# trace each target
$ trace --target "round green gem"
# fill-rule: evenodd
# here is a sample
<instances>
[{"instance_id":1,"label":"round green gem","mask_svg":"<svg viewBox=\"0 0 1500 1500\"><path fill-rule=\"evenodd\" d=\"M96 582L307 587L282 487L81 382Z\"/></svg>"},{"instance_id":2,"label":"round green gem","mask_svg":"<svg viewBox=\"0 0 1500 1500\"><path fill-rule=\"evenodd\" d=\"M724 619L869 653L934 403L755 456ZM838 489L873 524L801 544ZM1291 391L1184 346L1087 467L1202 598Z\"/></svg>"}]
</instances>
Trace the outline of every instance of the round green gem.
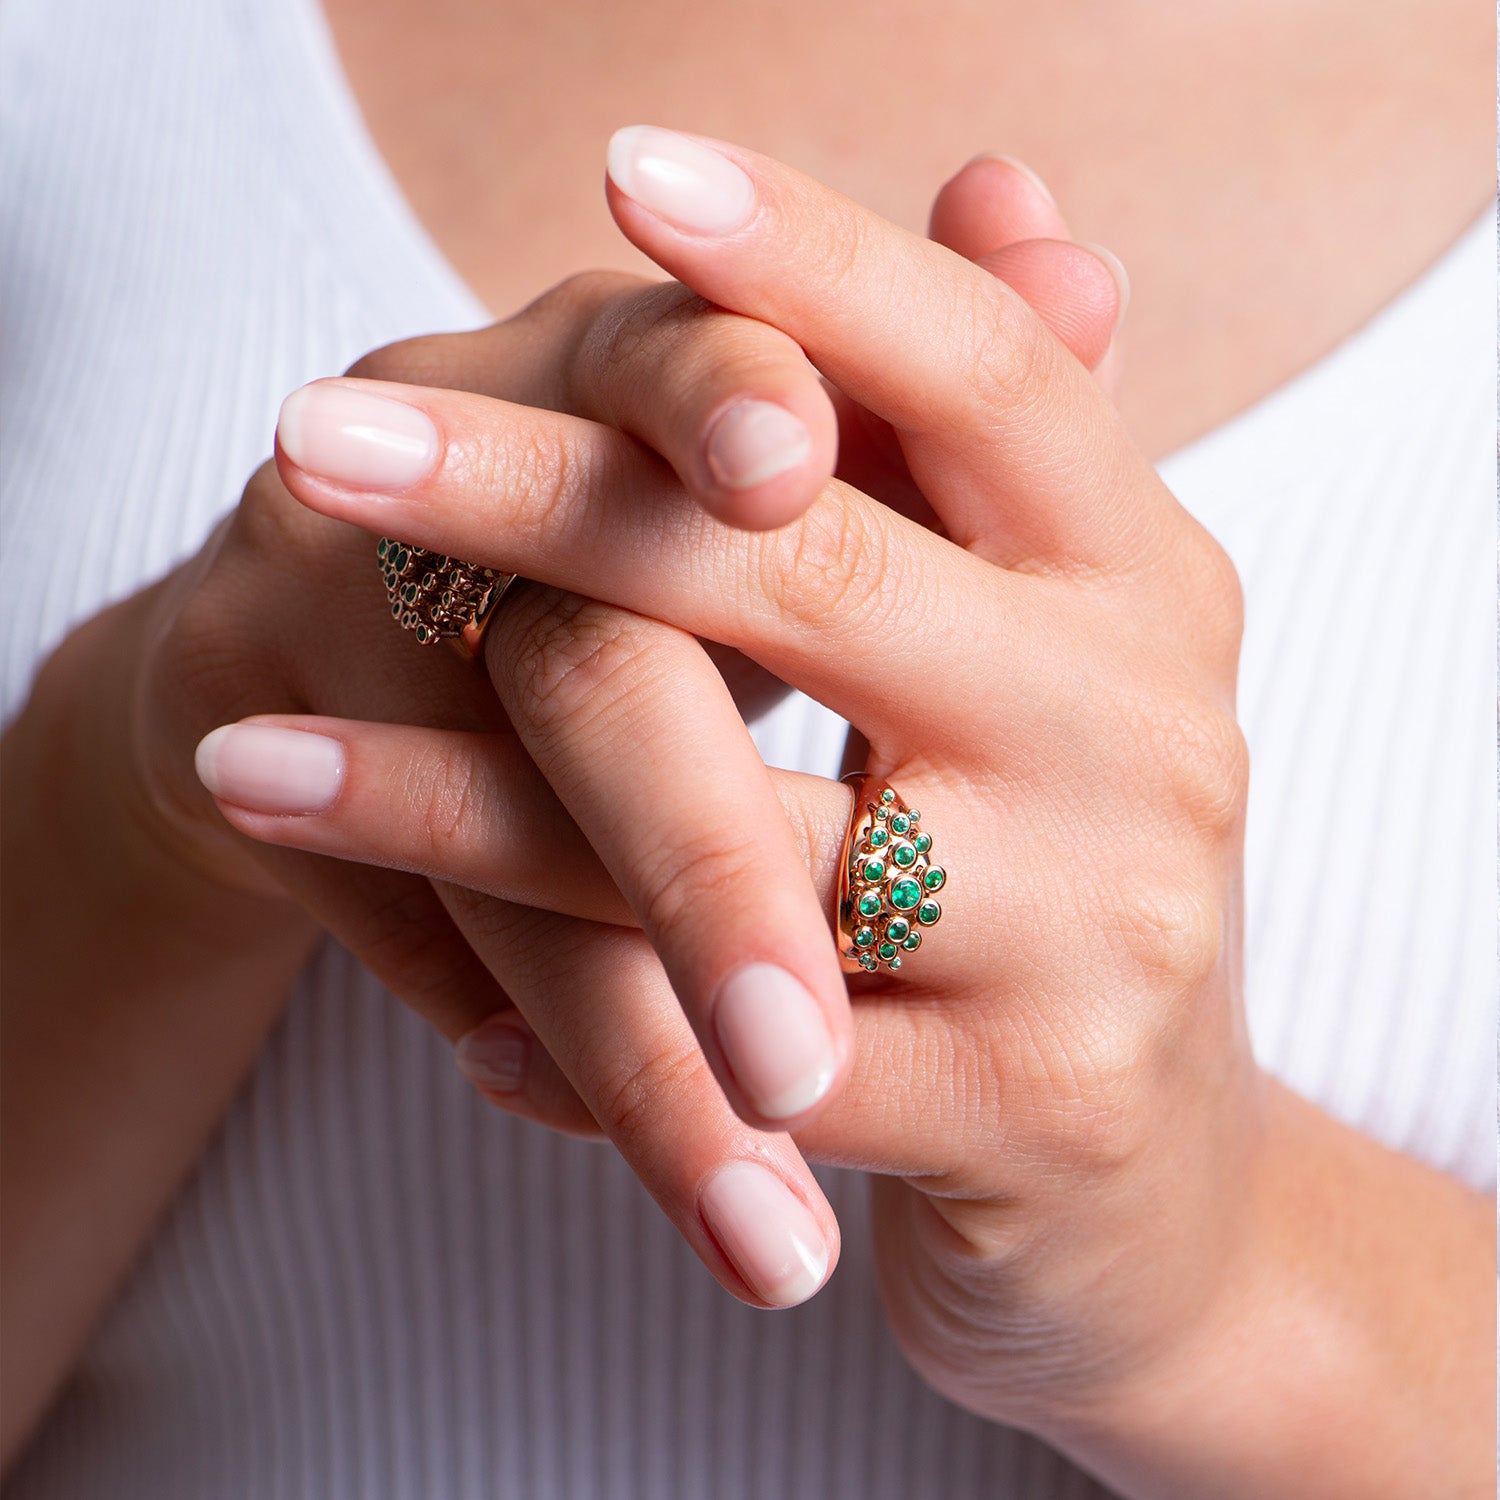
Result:
<instances>
[{"instance_id":1,"label":"round green gem","mask_svg":"<svg viewBox=\"0 0 1500 1500\"><path fill-rule=\"evenodd\" d=\"M861 869L862 878L871 882L878 882L884 879L886 874L886 866L884 860L878 857L871 857L864 862Z\"/></svg>"},{"instance_id":2,"label":"round green gem","mask_svg":"<svg viewBox=\"0 0 1500 1500\"><path fill-rule=\"evenodd\" d=\"M895 793L889 788L885 788L881 794L881 802L888 805L895 801Z\"/></svg>"},{"instance_id":3,"label":"round green gem","mask_svg":"<svg viewBox=\"0 0 1500 1500\"><path fill-rule=\"evenodd\" d=\"M886 927L886 937L893 942L901 942L906 938L911 929L910 924L906 918L898 916L890 919Z\"/></svg>"},{"instance_id":4,"label":"round green gem","mask_svg":"<svg viewBox=\"0 0 1500 1500\"><path fill-rule=\"evenodd\" d=\"M889 811L886 807L882 806L875 809L875 817L880 820L886 820L889 816Z\"/></svg>"},{"instance_id":5,"label":"round green gem","mask_svg":"<svg viewBox=\"0 0 1500 1500\"><path fill-rule=\"evenodd\" d=\"M915 951L921 946L922 936L920 932L913 930L909 934L902 942L902 947L909 952Z\"/></svg>"},{"instance_id":6,"label":"round green gem","mask_svg":"<svg viewBox=\"0 0 1500 1500\"><path fill-rule=\"evenodd\" d=\"M877 951L880 958L888 962L897 956L897 949L895 944L886 942L881 944Z\"/></svg>"},{"instance_id":7,"label":"round green gem","mask_svg":"<svg viewBox=\"0 0 1500 1500\"><path fill-rule=\"evenodd\" d=\"M891 829L897 834L904 834L910 829L910 818L905 814L897 813L891 820Z\"/></svg>"},{"instance_id":8,"label":"round green gem","mask_svg":"<svg viewBox=\"0 0 1500 1500\"><path fill-rule=\"evenodd\" d=\"M859 962L862 968L873 973L877 966L877 961L874 955L869 953L860 955Z\"/></svg>"},{"instance_id":9,"label":"round green gem","mask_svg":"<svg viewBox=\"0 0 1500 1500\"><path fill-rule=\"evenodd\" d=\"M942 867L934 865L928 868L923 876L923 884L928 892L935 892L943 888L946 880L946 872Z\"/></svg>"},{"instance_id":10,"label":"round green gem","mask_svg":"<svg viewBox=\"0 0 1500 1500\"><path fill-rule=\"evenodd\" d=\"M918 856L915 848L911 843L903 841L895 846L892 851L892 858L897 865L904 869L910 868L916 861Z\"/></svg>"},{"instance_id":11,"label":"round green gem","mask_svg":"<svg viewBox=\"0 0 1500 1500\"><path fill-rule=\"evenodd\" d=\"M918 921L925 926L933 925L938 921L941 915L941 905L935 900L929 899L922 902L917 912Z\"/></svg>"},{"instance_id":12,"label":"round green gem","mask_svg":"<svg viewBox=\"0 0 1500 1500\"><path fill-rule=\"evenodd\" d=\"M926 854L930 849L932 844L932 840L930 835L924 832L916 835L914 842L917 850L919 854Z\"/></svg>"},{"instance_id":13,"label":"round green gem","mask_svg":"<svg viewBox=\"0 0 1500 1500\"><path fill-rule=\"evenodd\" d=\"M427 643L429 636L428 627L424 624L418 624L415 630L415 634L416 638L419 643Z\"/></svg>"},{"instance_id":14,"label":"round green gem","mask_svg":"<svg viewBox=\"0 0 1500 1500\"><path fill-rule=\"evenodd\" d=\"M921 814L919 810L915 808L909 808L908 814L914 826L920 820Z\"/></svg>"},{"instance_id":15,"label":"round green gem","mask_svg":"<svg viewBox=\"0 0 1500 1500\"><path fill-rule=\"evenodd\" d=\"M871 947L875 940L875 934L872 928L866 926L857 929L854 935L854 943L857 948L864 949Z\"/></svg>"},{"instance_id":16,"label":"round green gem","mask_svg":"<svg viewBox=\"0 0 1500 1500\"><path fill-rule=\"evenodd\" d=\"M880 911L882 902L878 893L870 891L864 893L859 899L857 904L860 914L867 917L876 915Z\"/></svg>"},{"instance_id":17,"label":"round green gem","mask_svg":"<svg viewBox=\"0 0 1500 1500\"><path fill-rule=\"evenodd\" d=\"M893 957L889 961L889 968L893 970L899 970L902 966L902 958L898 955Z\"/></svg>"},{"instance_id":18,"label":"round green gem","mask_svg":"<svg viewBox=\"0 0 1500 1500\"><path fill-rule=\"evenodd\" d=\"M386 556L391 544L388 539L382 538L378 541L377 550L377 556L383 560Z\"/></svg>"},{"instance_id":19,"label":"round green gem","mask_svg":"<svg viewBox=\"0 0 1500 1500\"><path fill-rule=\"evenodd\" d=\"M886 828L876 826L870 831L868 843L874 848L881 848L889 842L889 834Z\"/></svg>"},{"instance_id":20,"label":"round green gem","mask_svg":"<svg viewBox=\"0 0 1500 1500\"><path fill-rule=\"evenodd\" d=\"M908 876L902 876L893 882L891 888L891 903L900 911L908 911L917 905L921 898L921 886L915 878Z\"/></svg>"}]
</instances>

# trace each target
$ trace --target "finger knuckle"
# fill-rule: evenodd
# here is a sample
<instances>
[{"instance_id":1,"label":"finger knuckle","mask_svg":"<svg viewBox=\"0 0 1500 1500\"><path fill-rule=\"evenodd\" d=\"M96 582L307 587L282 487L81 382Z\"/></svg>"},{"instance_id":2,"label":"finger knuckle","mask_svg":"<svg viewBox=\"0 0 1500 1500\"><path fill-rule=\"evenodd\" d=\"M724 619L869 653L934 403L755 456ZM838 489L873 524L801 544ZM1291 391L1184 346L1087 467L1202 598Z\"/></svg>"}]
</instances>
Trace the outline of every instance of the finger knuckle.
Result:
<instances>
[{"instance_id":1,"label":"finger knuckle","mask_svg":"<svg viewBox=\"0 0 1500 1500\"><path fill-rule=\"evenodd\" d=\"M692 1117L705 1066L701 1051L692 1037L681 1035L661 1044L658 1049L624 1059L599 1057L594 1076L583 1078L582 1094L600 1125L628 1158L638 1160L659 1154L659 1142L672 1128L673 1121Z\"/></svg>"},{"instance_id":2,"label":"finger knuckle","mask_svg":"<svg viewBox=\"0 0 1500 1500\"><path fill-rule=\"evenodd\" d=\"M1233 835L1241 826L1249 794L1250 758L1246 737L1232 712L1203 698L1160 705L1154 727L1155 753L1174 804L1197 832L1216 840Z\"/></svg>"},{"instance_id":3,"label":"finger knuckle","mask_svg":"<svg viewBox=\"0 0 1500 1500\"><path fill-rule=\"evenodd\" d=\"M415 818L426 845L429 867L434 870L451 868L455 851L469 851L486 845L486 831L492 819L488 780L476 774L474 766L459 755L415 752L408 758L398 784L397 806Z\"/></svg>"},{"instance_id":4,"label":"finger knuckle","mask_svg":"<svg viewBox=\"0 0 1500 1500\"><path fill-rule=\"evenodd\" d=\"M569 593L548 589L533 600L526 619L516 622L520 635L512 637L509 677L513 685L513 710L519 718L539 729L568 726L569 732L641 683L646 653L646 622L628 612Z\"/></svg>"},{"instance_id":5,"label":"finger knuckle","mask_svg":"<svg viewBox=\"0 0 1500 1500\"><path fill-rule=\"evenodd\" d=\"M674 839L642 855L640 915L643 927L655 940L670 946L681 946L693 932L701 932L708 916L744 905L764 879L764 857L758 848L727 838L721 829L712 829L694 837Z\"/></svg>"},{"instance_id":6,"label":"finger knuckle","mask_svg":"<svg viewBox=\"0 0 1500 1500\"><path fill-rule=\"evenodd\" d=\"M1237 660L1244 629L1245 609L1243 585L1238 571L1227 551L1202 524L1191 518L1184 532L1178 566L1187 596L1188 608L1199 632L1213 650L1227 652L1231 661Z\"/></svg>"},{"instance_id":7,"label":"finger knuckle","mask_svg":"<svg viewBox=\"0 0 1500 1500\"><path fill-rule=\"evenodd\" d=\"M1107 930L1117 941L1126 959L1152 988L1163 987L1174 992L1190 993L1202 987L1221 962L1226 926L1222 895L1207 878L1198 879L1185 872L1170 878L1138 874L1119 881L1104 919Z\"/></svg>"},{"instance_id":8,"label":"finger knuckle","mask_svg":"<svg viewBox=\"0 0 1500 1500\"><path fill-rule=\"evenodd\" d=\"M587 269L568 276L533 300L517 315L517 319L543 322L581 330L594 322L609 304L643 285L642 279L629 273L600 269Z\"/></svg>"},{"instance_id":9,"label":"finger knuckle","mask_svg":"<svg viewBox=\"0 0 1500 1500\"><path fill-rule=\"evenodd\" d=\"M813 505L796 524L758 537L759 591L799 628L815 629L833 645L838 641L875 635L893 625L907 598L897 554L888 534L873 521L870 512L852 496L835 492Z\"/></svg>"},{"instance_id":10,"label":"finger knuckle","mask_svg":"<svg viewBox=\"0 0 1500 1500\"><path fill-rule=\"evenodd\" d=\"M1004 415L1008 435L1030 429L1017 423L1017 417L1030 418L1043 427L1062 419L1047 398L1054 379L1057 348L1037 319L1015 299L1008 299L988 286L965 287L957 325L966 333L960 345L967 351L960 367L969 371L978 408Z\"/></svg>"}]
</instances>

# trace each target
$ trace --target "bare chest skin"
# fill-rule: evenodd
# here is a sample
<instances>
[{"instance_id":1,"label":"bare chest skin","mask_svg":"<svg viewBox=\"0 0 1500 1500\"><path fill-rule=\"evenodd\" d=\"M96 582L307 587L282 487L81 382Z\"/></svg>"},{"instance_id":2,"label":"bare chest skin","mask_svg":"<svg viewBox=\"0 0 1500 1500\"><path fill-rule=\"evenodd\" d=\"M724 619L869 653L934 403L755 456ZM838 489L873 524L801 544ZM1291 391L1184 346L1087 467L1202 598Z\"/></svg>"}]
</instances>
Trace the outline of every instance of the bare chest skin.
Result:
<instances>
[{"instance_id":1,"label":"bare chest skin","mask_svg":"<svg viewBox=\"0 0 1500 1500\"><path fill-rule=\"evenodd\" d=\"M916 230L940 181L979 150L999 150L1030 162L1052 186L1078 237L1110 245L1133 277L1122 404L1139 441L1158 457L1227 419L1325 354L1427 268L1481 212L1492 191L1494 18L1469 0L1278 0L1220 5L940 0L928 3L745 0L732 7L669 0L541 6L516 0L324 0L337 44L372 133L416 212L460 273L499 317L574 271L602 265L656 274L612 227L602 196L603 143L620 123L651 122L717 135L781 157Z\"/></svg>"}]
</instances>

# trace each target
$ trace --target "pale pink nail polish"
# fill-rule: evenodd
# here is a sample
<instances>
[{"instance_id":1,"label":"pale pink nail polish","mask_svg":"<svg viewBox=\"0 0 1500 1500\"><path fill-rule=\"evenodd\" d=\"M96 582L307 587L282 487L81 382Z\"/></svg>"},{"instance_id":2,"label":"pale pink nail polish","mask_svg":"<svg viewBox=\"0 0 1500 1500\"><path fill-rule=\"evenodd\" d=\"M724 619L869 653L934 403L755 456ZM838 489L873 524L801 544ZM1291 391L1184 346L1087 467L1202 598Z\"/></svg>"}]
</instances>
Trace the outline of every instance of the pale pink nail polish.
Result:
<instances>
[{"instance_id":1,"label":"pale pink nail polish","mask_svg":"<svg viewBox=\"0 0 1500 1500\"><path fill-rule=\"evenodd\" d=\"M340 742L318 734L266 725L234 724L215 729L200 742L195 753L195 767L200 780L211 793L222 800L256 812L283 815L306 815L324 811L333 803L343 782L344 752Z\"/></svg>"},{"instance_id":2,"label":"pale pink nail polish","mask_svg":"<svg viewBox=\"0 0 1500 1500\"><path fill-rule=\"evenodd\" d=\"M708 468L717 482L732 490L746 490L797 467L808 458L812 447L811 437L801 420L780 405L762 400L748 399L737 402L724 411L711 428L705 446Z\"/></svg>"},{"instance_id":3,"label":"pale pink nail polish","mask_svg":"<svg viewBox=\"0 0 1500 1500\"><path fill-rule=\"evenodd\" d=\"M515 1093L521 1090L531 1043L530 1034L517 1026L499 1018L492 1017L461 1038L455 1047L455 1062L461 1073L479 1088L496 1093Z\"/></svg>"},{"instance_id":4,"label":"pale pink nail polish","mask_svg":"<svg viewBox=\"0 0 1500 1500\"><path fill-rule=\"evenodd\" d=\"M333 381L318 381L292 392L282 405L276 433L282 450L297 467L346 488L396 492L418 483L432 472L439 458L439 434L429 417L417 408L362 388Z\"/></svg>"},{"instance_id":5,"label":"pale pink nail polish","mask_svg":"<svg viewBox=\"0 0 1500 1500\"><path fill-rule=\"evenodd\" d=\"M788 1308L805 1301L817 1291L826 1277L830 1258L826 1242L814 1216L778 1175L756 1161L734 1161L719 1169L704 1185L700 1194L700 1209L712 1235L750 1287L768 1303Z\"/></svg>"},{"instance_id":6,"label":"pale pink nail polish","mask_svg":"<svg viewBox=\"0 0 1500 1500\"><path fill-rule=\"evenodd\" d=\"M813 995L790 973L770 963L752 963L738 970L721 984L712 1006L714 1028L735 1080L754 1107L767 1119L787 1119L806 1111L825 1095L837 1070L834 1046L823 1012Z\"/></svg>"},{"instance_id":7,"label":"pale pink nail polish","mask_svg":"<svg viewBox=\"0 0 1500 1500\"><path fill-rule=\"evenodd\" d=\"M675 132L651 126L629 126L615 132L608 145L607 172L618 189L646 209L682 229L703 234L728 234L744 226L754 214L756 199L753 183L744 171L720 152Z\"/></svg>"}]
</instances>

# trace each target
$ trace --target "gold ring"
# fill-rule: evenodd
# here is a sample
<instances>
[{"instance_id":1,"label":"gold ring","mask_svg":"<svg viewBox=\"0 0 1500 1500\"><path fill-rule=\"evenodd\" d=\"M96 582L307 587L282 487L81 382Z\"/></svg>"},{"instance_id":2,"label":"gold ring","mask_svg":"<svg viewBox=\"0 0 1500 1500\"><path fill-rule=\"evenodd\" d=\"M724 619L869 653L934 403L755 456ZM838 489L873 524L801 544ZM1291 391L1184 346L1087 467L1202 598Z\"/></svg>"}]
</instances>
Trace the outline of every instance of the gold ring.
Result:
<instances>
[{"instance_id":1,"label":"gold ring","mask_svg":"<svg viewBox=\"0 0 1500 1500\"><path fill-rule=\"evenodd\" d=\"M838 904L841 965L846 973L901 969L905 955L915 952L923 943L923 931L940 921L943 909L936 897L946 884L947 872L931 860L932 836L920 827L920 813L907 805L894 789L877 777L856 773L843 779L854 784L855 800L842 850Z\"/></svg>"},{"instance_id":2,"label":"gold ring","mask_svg":"<svg viewBox=\"0 0 1500 1500\"><path fill-rule=\"evenodd\" d=\"M516 580L517 575L463 561L384 536L377 543L377 555L394 619L426 646L444 640L471 662L482 652L484 632L502 596Z\"/></svg>"}]
</instances>

